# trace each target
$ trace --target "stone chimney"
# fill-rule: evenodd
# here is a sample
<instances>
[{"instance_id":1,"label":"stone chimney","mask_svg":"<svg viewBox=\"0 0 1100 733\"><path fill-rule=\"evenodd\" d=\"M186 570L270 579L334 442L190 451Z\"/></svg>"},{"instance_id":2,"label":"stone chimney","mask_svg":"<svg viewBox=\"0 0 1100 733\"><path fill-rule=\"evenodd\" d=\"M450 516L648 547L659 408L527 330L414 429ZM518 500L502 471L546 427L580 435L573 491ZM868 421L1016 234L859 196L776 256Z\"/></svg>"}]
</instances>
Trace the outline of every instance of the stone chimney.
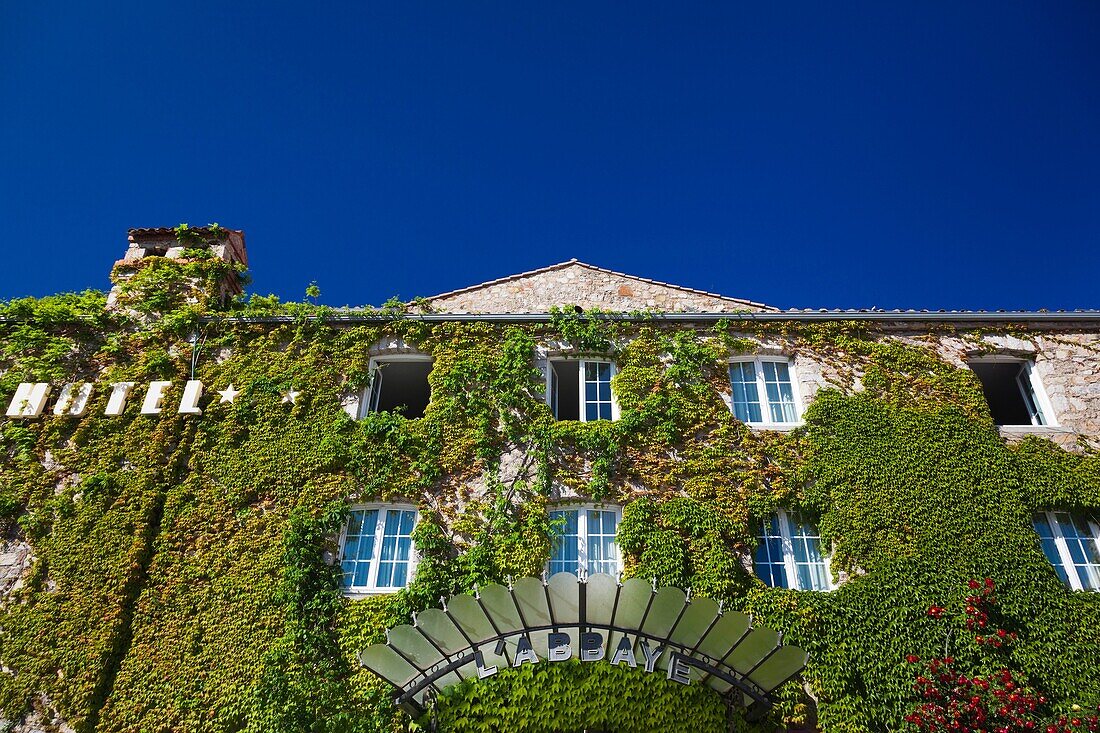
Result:
<instances>
[{"instance_id":1,"label":"stone chimney","mask_svg":"<svg viewBox=\"0 0 1100 733\"><path fill-rule=\"evenodd\" d=\"M127 290L127 283L142 269L152 263L150 257L176 261L180 264L200 261L207 258L190 257L188 250L207 250L211 258L246 267L248 263L243 231L227 229L213 225L206 227L181 227L138 228L128 230L128 247L123 259L117 261L112 271L113 286L108 297L108 307L120 307ZM206 298L214 297L222 305L233 297L243 293L243 283L239 272L233 268L217 282L217 293L206 293L200 282L195 282L195 293L186 297L189 302L198 302L204 293Z\"/></svg>"}]
</instances>

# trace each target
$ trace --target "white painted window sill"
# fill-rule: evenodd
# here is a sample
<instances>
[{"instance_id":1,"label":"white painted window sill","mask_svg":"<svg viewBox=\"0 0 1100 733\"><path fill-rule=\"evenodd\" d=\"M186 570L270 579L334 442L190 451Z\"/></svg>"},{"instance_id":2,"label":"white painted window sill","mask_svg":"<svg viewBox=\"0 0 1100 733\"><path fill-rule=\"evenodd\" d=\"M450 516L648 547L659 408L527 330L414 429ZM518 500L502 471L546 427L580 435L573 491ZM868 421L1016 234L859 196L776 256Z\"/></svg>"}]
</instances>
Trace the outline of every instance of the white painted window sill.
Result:
<instances>
[{"instance_id":1,"label":"white painted window sill","mask_svg":"<svg viewBox=\"0 0 1100 733\"><path fill-rule=\"evenodd\" d=\"M795 423L745 423L748 427L754 430L765 431L771 431L788 432L803 426L803 422Z\"/></svg>"},{"instance_id":2,"label":"white painted window sill","mask_svg":"<svg viewBox=\"0 0 1100 733\"><path fill-rule=\"evenodd\" d=\"M394 594L404 589L402 588L388 588L384 589L364 590L349 590L345 589L341 590L342 596L351 600L360 600L377 596Z\"/></svg>"},{"instance_id":3,"label":"white painted window sill","mask_svg":"<svg viewBox=\"0 0 1100 733\"><path fill-rule=\"evenodd\" d=\"M997 428L1003 434L1018 435L1022 434L1049 435L1064 435L1067 433L1073 433L1074 429L1061 427L1057 425L998 425Z\"/></svg>"},{"instance_id":4,"label":"white painted window sill","mask_svg":"<svg viewBox=\"0 0 1100 733\"><path fill-rule=\"evenodd\" d=\"M1043 425L1001 425L997 428L1002 435L1024 435L1028 434L1043 435L1048 435L1071 434L1075 432L1073 429L1059 426Z\"/></svg>"}]
</instances>

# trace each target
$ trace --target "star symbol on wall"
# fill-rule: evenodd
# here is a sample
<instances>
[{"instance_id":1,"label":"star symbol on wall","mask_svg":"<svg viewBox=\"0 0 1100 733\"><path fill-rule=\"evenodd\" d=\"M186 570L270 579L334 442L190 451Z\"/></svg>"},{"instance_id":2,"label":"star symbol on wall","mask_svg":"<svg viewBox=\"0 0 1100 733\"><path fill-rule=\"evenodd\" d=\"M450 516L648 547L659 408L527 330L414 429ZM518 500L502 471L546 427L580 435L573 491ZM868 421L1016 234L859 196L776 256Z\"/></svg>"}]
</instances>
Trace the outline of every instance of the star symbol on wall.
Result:
<instances>
[{"instance_id":1,"label":"star symbol on wall","mask_svg":"<svg viewBox=\"0 0 1100 733\"><path fill-rule=\"evenodd\" d=\"M282 402L284 404L288 404L295 405L298 397L301 393L292 388L283 396Z\"/></svg>"},{"instance_id":2,"label":"star symbol on wall","mask_svg":"<svg viewBox=\"0 0 1100 733\"><path fill-rule=\"evenodd\" d=\"M221 396L220 403L234 403L235 398L240 394L239 390L235 389L234 385L230 384L226 389L216 392Z\"/></svg>"}]
</instances>

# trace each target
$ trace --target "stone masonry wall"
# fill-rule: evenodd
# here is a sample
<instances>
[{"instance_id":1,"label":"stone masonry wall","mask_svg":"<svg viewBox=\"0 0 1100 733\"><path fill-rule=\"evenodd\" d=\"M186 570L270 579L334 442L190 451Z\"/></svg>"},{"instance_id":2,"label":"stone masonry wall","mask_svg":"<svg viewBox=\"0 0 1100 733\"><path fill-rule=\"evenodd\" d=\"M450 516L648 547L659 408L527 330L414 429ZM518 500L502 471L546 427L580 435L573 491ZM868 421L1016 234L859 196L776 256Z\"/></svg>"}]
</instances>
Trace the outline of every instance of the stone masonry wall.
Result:
<instances>
[{"instance_id":1,"label":"stone masonry wall","mask_svg":"<svg viewBox=\"0 0 1100 733\"><path fill-rule=\"evenodd\" d=\"M1073 331L1069 332L1041 332L1027 339L1014 336L985 336L978 339L942 338L937 342L940 353L958 366L965 366L967 359L982 356L1002 356L1034 361L1035 388L1043 391L1050 403L1056 425L1033 427L1003 427L1001 433L1011 441L1028 434L1040 435L1068 448L1075 447L1079 438L1100 449L1100 333Z\"/></svg>"},{"instance_id":2,"label":"stone masonry wall","mask_svg":"<svg viewBox=\"0 0 1100 733\"><path fill-rule=\"evenodd\" d=\"M769 311L774 309L763 304L682 288L605 270L580 263L572 262L550 268L427 299L433 309L448 313L546 313L553 307L578 306L586 310L599 309L610 311L710 312Z\"/></svg>"}]
</instances>

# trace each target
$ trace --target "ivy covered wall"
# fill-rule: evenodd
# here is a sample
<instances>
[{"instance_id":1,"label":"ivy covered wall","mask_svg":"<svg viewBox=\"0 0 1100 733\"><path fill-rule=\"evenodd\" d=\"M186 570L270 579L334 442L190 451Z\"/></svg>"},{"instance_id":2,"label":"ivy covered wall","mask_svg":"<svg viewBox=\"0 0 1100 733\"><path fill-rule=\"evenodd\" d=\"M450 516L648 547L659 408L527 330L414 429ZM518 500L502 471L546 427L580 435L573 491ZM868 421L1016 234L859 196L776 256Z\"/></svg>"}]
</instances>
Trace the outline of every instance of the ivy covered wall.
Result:
<instances>
[{"instance_id":1,"label":"ivy covered wall","mask_svg":"<svg viewBox=\"0 0 1100 733\"><path fill-rule=\"evenodd\" d=\"M7 591L0 614L0 716L12 730L139 731L391 731L411 724L392 708L388 686L357 665L357 652L444 595L542 570L552 546L547 507L571 495L624 505L619 537L627 573L686 588L746 612L811 653L804 679L785 686L777 710L758 730L817 724L827 731L899 730L917 701L910 656L954 656L969 675L1006 667L1048 698L1036 721L1100 705L1100 595L1067 591L1042 553L1030 521L1036 509L1100 510L1100 459L1086 442L1069 450L1036 436L1009 445L994 426L975 376L943 354L946 341L981 347L991 335L1030 343L1042 353L1054 342L1097 351L1097 334L1033 332L1024 325L983 333L947 328L898 334L871 324L738 321L687 327L640 315L626 320L574 313L524 325L418 320L396 303L354 323L335 319L327 309L257 297L225 304L219 284L230 266L197 250L181 260L152 256L127 271L113 310L98 293L9 301L0 312L0 398L7 402L19 382L96 382L87 415L2 421L0 516L8 547L27 547L24 571ZM720 730L745 726L713 693L601 664L526 667L448 692L430 717L442 730ZM421 558L416 580L400 593L350 602L338 592L335 539L351 502L409 500L421 511L414 537ZM756 432L735 421L723 399L730 355L757 351L763 344L819 366L821 383L797 431ZM750 573L756 521L780 506L816 517L843 584L829 594L768 588ZM619 421L594 423L556 422L544 402L536 355L547 347L615 357ZM371 347L397 339L433 356L432 401L422 419L380 412L353 421L341 403L368 383ZM172 380L165 404L172 407L192 373L207 386L202 415L142 416L135 397L122 417L103 416L108 382ZM967 640L964 608L969 578L995 578L1003 623L1019 640L995 658ZM232 384L242 391L233 403L220 402L216 393ZM281 322L250 322L247 316L288 316Z\"/></svg>"}]
</instances>

